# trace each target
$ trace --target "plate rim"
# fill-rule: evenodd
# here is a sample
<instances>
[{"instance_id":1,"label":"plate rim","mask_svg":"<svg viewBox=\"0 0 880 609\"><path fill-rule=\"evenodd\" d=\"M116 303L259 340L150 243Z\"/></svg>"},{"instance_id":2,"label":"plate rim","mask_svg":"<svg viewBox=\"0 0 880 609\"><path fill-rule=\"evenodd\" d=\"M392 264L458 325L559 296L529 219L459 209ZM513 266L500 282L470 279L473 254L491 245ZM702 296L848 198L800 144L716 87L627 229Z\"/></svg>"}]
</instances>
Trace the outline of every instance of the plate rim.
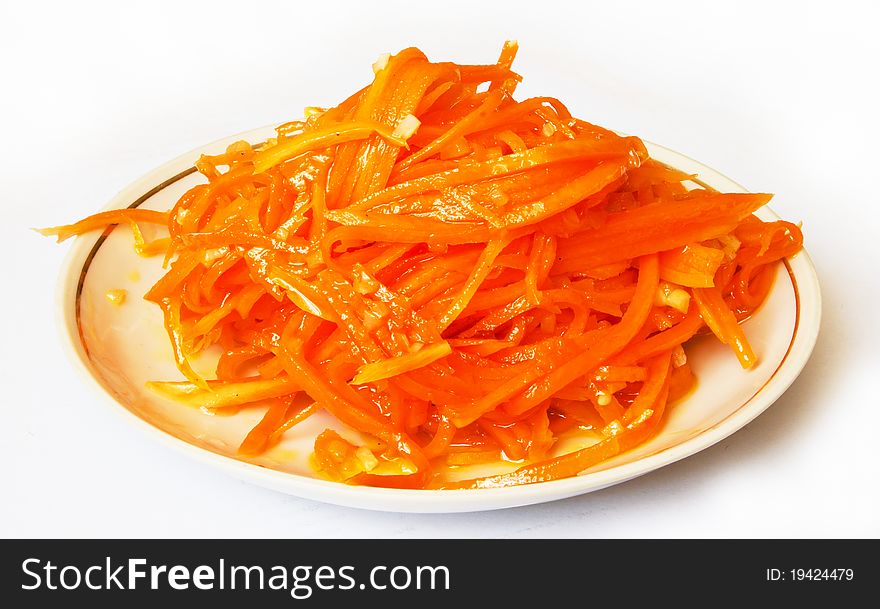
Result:
<instances>
[{"instance_id":1,"label":"plate rim","mask_svg":"<svg viewBox=\"0 0 880 609\"><path fill-rule=\"evenodd\" d=\"M77 319L80 293L90 260L112 227L101 233L78 237L67 253L61 267L56 288L56 324L62 336L63 349L89 387L96 391L121 416L152 437L200 462L216 467L239 479L303 498L350 507L383 511L434 513L470 512L508 508L556 500L600 490L651 472L704 450L746 426L774 403L797 378L809 359L817 340L821 321L822 301L817 272L806 249L784 261L795 293L797 308L791 342L786 353L766 383L722 420L682 442L629 462L598 471L559 480L497 489L436 490L396 489L355 486L273 469L227 456L190 443L152 424L112 397L91 368ZM101 210L136 207L164 188L194 172L193 163L202 153L239 140L271 136L275 125L267 125L216 140L178 156L144 174L117 193ZM644 141L649 150L659 150L676 159L675 167L697 173L711 173L716 183L719 179L728 183L729 190L748 192L744 187L720 172L692 158L664 146ZM768 205L758 211L771 219L780 218Z\"/></svg>"}]
</instances>

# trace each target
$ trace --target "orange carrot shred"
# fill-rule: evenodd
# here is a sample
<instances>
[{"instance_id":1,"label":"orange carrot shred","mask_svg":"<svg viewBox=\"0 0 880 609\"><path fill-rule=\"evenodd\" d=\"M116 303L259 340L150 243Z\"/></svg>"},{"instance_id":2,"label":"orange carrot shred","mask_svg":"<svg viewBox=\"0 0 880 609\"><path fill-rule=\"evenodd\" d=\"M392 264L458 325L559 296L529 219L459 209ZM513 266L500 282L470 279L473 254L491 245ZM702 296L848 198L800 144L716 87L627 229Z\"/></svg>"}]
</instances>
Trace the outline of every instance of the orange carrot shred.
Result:
<instances>
[{"instance_id":1,"label":"orange carrot shred","mask_svg":"<svg viewBox=\"0 0 880 609\"><path fill-rule=\"evenodd\" d=\"M687 395L695 380L686 356L686 341L705 328L732 349L745 369L759 360L739 323L759 308L771 289L774 265L802 249L801 227L784 221L764 222L753 215L772 195L717 192L698 185L693 176L651 160L644 143L575 118L554 98L513 99L520 76L511 70L519 46L508 41L495 64L434 63L413 47L374 63L374 81L334 107L309 109L305 118L285 123L267 143L236 142L219 154L202 156L196 164L201 180L167 212L133 208L101 212L75 223L39 231L59 240L120 224L130 226L138 254L166 254L167 271L144 297L161 308L175 361L184 379L149 383L161 396L204 410L263 408L263 417L241 441L241 458L257 458L289 434L301 433L297 424L323 409L339 423L315 437L313 463L321 476L347 483L396 488L493 488L555 480L575 475L651 438L661 428L667 405ZM213 379L196 374L189 360L210 347L222 352ZM466 468L504 460L519 462L512 473L468 478ZM586 429L598 436L594 445L560 454L561 439Z\"/></svg>"}]
</instances>

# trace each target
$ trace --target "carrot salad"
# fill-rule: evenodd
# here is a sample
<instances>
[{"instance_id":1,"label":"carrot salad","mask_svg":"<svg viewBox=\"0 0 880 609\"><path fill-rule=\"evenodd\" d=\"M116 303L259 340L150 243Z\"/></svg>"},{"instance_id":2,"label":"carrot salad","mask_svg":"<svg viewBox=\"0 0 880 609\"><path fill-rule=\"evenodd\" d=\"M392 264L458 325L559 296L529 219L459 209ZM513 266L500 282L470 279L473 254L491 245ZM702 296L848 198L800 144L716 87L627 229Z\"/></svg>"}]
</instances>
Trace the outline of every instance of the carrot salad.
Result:
<instances>
[{"instance_id":1,"label":"carrot salad","mask_svg":"<svg viewBox=\"0 0 880 609\"><path fill-rule=\"evenodd\" d=\"M712 332L747 369L758 359L739 323L759 307L770 289L777 262L802 248L801 228L786 221L764 222L753 215L772 195L716 193L689 175L652 160L640 138L622 136L574 117L560 101L551 97L513 98L521 77L510 69L518 46L507 42L496 64L476 65L431 62L415 47L376 61L373 82L332 108L308 108L303 119L278 126L276 136L259 144L235 142L222 154L201 157L195 165L207 181L190 189L169 212L128 209L99 213L79 222L42 231L60 239L116 224L131 225L139 253L164 255L167 271L144 297L161 308L177 365L187 381L154 381L153 389L182 403L212 410L260 406L266 414L242 441L240 454L253 457L273 448L281 436L318 411L329 412L344 425L342 435L329 429L316 437L312 461L323 477L352 484L405 488L493 488L571 477L654 436L670 404L688 392L694 382L683 345L699 331ZM503 461L512 462L509 473L461 480L449 474L462 466ZM203 378L189 365L192 356L211 347L221 352L214 379ZM560 437L593 429L596 443L564 455L554 450ZM139 229L147 222L167 227L167 237L147 242Z\"/></svg>"}]
</instances>

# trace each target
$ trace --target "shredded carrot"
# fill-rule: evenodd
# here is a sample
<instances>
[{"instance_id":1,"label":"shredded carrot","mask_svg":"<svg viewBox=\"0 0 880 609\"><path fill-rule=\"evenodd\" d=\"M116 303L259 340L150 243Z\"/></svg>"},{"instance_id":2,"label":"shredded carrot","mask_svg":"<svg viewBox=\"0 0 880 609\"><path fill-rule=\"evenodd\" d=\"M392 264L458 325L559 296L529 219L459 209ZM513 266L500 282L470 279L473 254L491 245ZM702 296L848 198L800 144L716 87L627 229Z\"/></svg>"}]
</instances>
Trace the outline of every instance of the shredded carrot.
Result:
<instances>
[{"instance_id":1,"label":"shredded carrot","mask_svg":"<svg viewBox=\"0 0 880 609\"><path fill-rule=\"evenodd\" d=\"M316 437L312 462L323 477L350 483L401 488L490 488L555 480L577 474L654 436L670 403L686 395L695 382L683 345L705 327L728 346L746 369L759 359L739 323L759 307L771 288L773 264L800 251L803 239L799 225L761 221L753 214L771 195L719 193L650 158L644 144L573 117L556 98L513 99L520 76L510 70L518 45L506 43L495 65L433 63L414 47L374 63L375 80L332 109L309 108L304 119L285 123L268 143L235 142L222 154L201 157L195 166L207 182L190 189L169 212L132 209L102 212L73 224L40 231L61 239L118 224L130 225L139 254L164 253L171 267L144 297L162 309L175 360L186 381L155 381L151 389L184 405L206 409L263 408L265 415L241 443L241 456L262 455L316 411L327 411L352 433L327 430ZM453 474L460 468L503 460L520 465L513 473L469 479ZM189 363L194 355L212 345L222 351L214 379L201 378ZM596 443L565 455L553 451L561 437L586 430L595 434ZM167 227L168 234L146 243L139 224Z\"/></svg>"},{"instance_id":2,"label":"shredded carrot","mask_svg":"<svg viewBox=\"0 0 880 609\"><path fill-rule=\"evenodd\" d=\"M135 226L137 222L144 222L167 225L169 216L167 212L160 212L138 208L132 209L112 210L98 213L72 224L37 230L45 236L56 236L59 243L73 236L99 229L104 229L108 226L126 222L131 223Z\"/></svg>"}]
</instances>

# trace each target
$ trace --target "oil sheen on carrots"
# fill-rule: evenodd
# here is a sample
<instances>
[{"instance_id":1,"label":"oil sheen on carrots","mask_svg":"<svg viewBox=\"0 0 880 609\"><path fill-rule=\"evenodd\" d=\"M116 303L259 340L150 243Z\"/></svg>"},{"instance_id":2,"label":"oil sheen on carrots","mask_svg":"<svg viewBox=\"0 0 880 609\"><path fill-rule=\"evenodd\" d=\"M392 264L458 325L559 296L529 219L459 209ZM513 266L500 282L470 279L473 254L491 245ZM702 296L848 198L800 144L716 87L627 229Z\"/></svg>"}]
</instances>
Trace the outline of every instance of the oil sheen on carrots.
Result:
<instances>
[{"instance_id":1,"label":"oil sheen on carrots","mask_svg":"<svg viewBox=\"0 0 880 609\"><path fill-rule=\"evenodd\" d=\"M408 488L492 488L571 477L654 436L671 404L694 385L683 344L706 327L749 369L758 358L739 324L765 300L778 261L801 250L802 230L788 221L763 222L752 213L771 199L769 194L724 194L699 186L691 176L653 161L639 138L622 136L574 117L559 100L548 97L514 99L520 76L511 70L518 45L507 42L495 64L469 65L430 61L415 47L375 62L373 81L333 108L308 108L304 119L282 124L269 142L232 144L222 155L202 156L195 166L205 178L166 212L132 209L102 212L74 224L43 230L61 239L116 224L131 225L141 255L163 254L168 271L145 296L162 310L172 350L185 381L156 380L153 389L184 404L216 410L259 406L266 414L243 440L239 451L247 457L264 453L316 411L327 411L364 439L356 444L329 429L315 439L312 461L324 477L352 484ZM504 460L519 463L511 473L465 480L448 475L458 467ZM559 439L583 427L596 431L597 443L564 455L553 451ZM213 379L197 375L188 361L209 346L222 351ZM146 222L166 227L168 236L146 243L138 227Z\"/></svg>"}]
</instances>

